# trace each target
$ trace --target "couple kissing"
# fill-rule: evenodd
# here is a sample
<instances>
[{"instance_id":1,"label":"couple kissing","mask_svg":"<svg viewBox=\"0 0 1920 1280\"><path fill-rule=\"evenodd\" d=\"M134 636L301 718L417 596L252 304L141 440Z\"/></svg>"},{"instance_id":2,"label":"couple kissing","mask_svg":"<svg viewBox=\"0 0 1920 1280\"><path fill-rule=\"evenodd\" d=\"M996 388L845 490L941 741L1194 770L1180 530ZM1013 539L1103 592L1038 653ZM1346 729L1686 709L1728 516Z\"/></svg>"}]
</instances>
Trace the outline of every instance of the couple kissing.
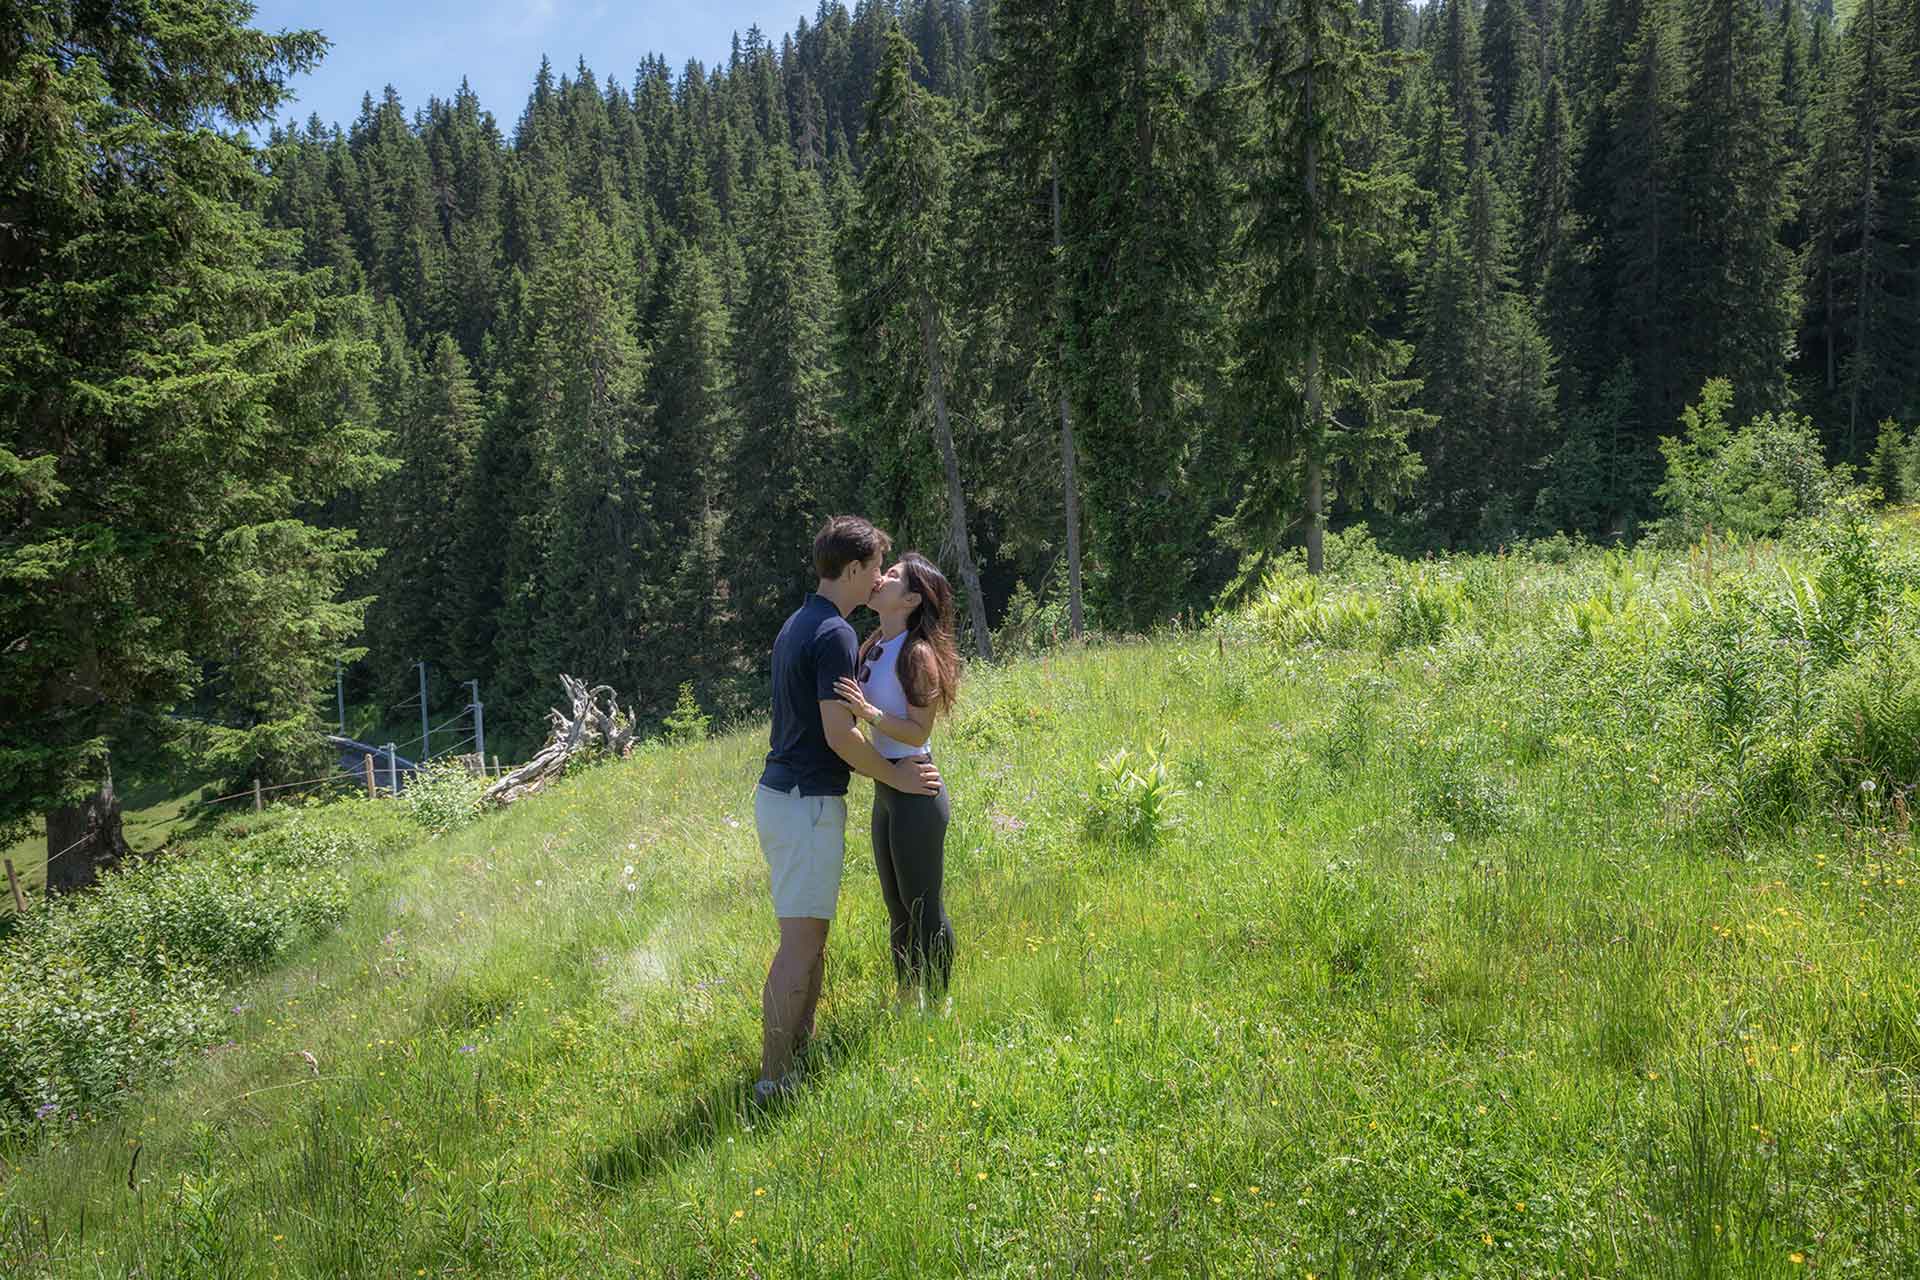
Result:
<instances>
[{"instance_id":1,"label":"couple kissing","mask_svg":"<svg viewBox=\"0 0 1920 1280\"><path fill-rule=\"evenodd\" d=\"M813 541L817 585L781 628L773 649L771 743L754 797L758 839L769 873L780 938L763 991L763 1041L756 1100L766 1104L788 1096L797 1084L821 992L827 934L836 909L845 855L848 785L855 771L873 780L872 839L877 876L890 919L890 947L900 990L945 990L951 973L955 937L941 898L950 799L928 747L937 718L952 710L960 682L952 588L932 562L912 551L886 566L892 539L859 516L834 516ZM846 617L863 604L879 615L879 628L861 645Z\"/></svg>"}]
</instances>

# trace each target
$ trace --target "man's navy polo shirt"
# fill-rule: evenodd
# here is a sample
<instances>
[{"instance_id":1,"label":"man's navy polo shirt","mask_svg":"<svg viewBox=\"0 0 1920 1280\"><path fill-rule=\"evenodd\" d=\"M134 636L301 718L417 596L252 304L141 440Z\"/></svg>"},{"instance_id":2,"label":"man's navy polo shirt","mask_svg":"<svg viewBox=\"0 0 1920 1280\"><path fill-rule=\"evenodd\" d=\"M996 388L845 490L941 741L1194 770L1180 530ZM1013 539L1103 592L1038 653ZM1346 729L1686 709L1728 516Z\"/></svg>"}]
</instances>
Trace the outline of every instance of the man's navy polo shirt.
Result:
<instances>
[{"instance_id":1,"label":"man's navy polo shirt","mask_svg":"<svg viewBox=\"0 0 1920 1280\"><path fill-rule=\"evenodd\" d=\"M855 632L835 606L817 593L809 593L801 607L788 618L777 637L772 656L772 721L769 751L760 782L766 787L785 794L797 785L804 796L846 795L852 772L827 742L818 704L836 699L834 685L839 678L854 675L858 655Z\"/></svg>"}]
</instances>

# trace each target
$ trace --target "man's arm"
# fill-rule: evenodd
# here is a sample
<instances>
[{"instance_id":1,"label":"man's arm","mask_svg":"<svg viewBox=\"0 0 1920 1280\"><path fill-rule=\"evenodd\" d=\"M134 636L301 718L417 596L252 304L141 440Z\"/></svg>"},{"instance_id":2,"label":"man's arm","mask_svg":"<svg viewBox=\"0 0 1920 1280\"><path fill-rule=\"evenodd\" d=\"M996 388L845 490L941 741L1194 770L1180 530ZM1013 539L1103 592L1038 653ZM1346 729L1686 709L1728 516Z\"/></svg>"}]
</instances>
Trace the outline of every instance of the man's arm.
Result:
<instances>
[{"instance_id":1,"label":"man's arm","mask_svg":"<svg viewBox=\"0 0 1920 1280\"><path fill-rule=\"evenodd\" d=\"M905 766L886 760L859 731L851 711L837 699L819 703L823 731L830 746L852 770L907 794L934 795L940 790L940 775L930 763L920 762Z\"/></svg>"}]
</instances>

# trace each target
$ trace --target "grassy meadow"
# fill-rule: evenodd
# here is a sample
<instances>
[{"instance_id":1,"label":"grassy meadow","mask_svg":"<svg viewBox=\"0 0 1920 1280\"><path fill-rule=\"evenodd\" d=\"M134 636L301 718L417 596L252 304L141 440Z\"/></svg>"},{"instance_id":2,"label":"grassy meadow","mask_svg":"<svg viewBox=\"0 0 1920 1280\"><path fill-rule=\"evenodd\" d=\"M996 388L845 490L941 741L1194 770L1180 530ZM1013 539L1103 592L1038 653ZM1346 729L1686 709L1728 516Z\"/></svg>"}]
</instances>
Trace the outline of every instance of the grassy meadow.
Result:
<instances>
[{"instance_id":1,"label":"grassy meadow","mask_svg":"<svg viewBox=\"0 0 1920 1280\"><path fill-rule=\"evenodd\" d=\"M764 1115L742 1106L757 1065L760 987L775 933L750 803L765 727L587 769L542 796L349 867L344 918L316 942L232 988L230 1011L175 1073L83 1123L38 1123L0 1146L0 1272L10 1276L1766 1276L1919 1274L1920 874L1907 828L1920 588L1909 525L1827 530L1800 542L1632 554L1566 550L1408 566L1342 543L1327 583L1278 575L1250 609L1203 630L1059 651L976 673L934 747L955 799L945 884L960 945L950 1000L896 1000L859 782L814 1063L795 1103ZM376 803L352 799L322 815L349 823Z\"/></svg>"}]
</instances>

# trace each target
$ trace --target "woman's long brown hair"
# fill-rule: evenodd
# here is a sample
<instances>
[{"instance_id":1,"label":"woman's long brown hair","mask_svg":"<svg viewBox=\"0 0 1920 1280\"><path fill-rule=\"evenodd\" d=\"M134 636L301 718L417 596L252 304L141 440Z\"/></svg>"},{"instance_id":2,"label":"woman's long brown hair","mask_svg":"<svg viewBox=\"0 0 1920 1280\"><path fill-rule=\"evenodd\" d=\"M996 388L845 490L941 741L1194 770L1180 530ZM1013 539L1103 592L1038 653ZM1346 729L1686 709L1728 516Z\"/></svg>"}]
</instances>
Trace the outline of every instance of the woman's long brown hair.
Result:
<instances>
[{"instance_id":1,"label":"woman's long brown hair","mask_svg":"<svg viewBox=\"0 0 1920 1280\"><path fill-rule=\"evenodd\" d=\"M945 576L918 551L907 551L899 560L906 578L905 587L922 598L907 620L908 641L902 645L896 658L896 673L909 701L916 706L936 706L941 715L949 714L957 700L962 665L954 635L954 593ZM880 641L877 629L866 643L870 652ZM916 657L916 650L924 650L931 662Z\"/></svg>"}]
</instances>

